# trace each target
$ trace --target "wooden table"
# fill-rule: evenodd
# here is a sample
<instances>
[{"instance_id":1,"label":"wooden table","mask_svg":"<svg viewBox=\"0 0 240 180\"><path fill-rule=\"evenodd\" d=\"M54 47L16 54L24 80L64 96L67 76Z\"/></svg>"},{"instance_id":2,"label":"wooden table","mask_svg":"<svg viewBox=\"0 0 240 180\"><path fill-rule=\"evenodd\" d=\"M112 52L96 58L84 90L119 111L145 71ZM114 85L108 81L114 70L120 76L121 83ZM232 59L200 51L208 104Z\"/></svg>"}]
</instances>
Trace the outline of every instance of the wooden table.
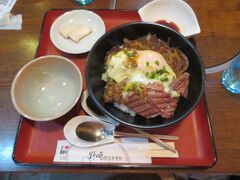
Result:
<instances>
[{"instance_id":1,"label":"wooden table","mask_svg":"<svg viewBox=\"0 0 240 180\"><path fill-rule=\"evenodd\" d=\"M240 96L233 95L229 93L221 86L220 81L221 72L206 76L206 87L205 89L217 153L217 162L214 167L207 169L154 169L150 170L142 169L108 169L95 169L72 167L20 166L14 163L12 159L12 153L19 120L19 115L15 110L12 104L10 96L10 89L12 81L15 75L22 66L34 58L35 52L38 45L40 29L45 12L50 8L91 9L138 9L151 0L119 0L115 1L107 0L96 0L89 5L85 6L80 5L71 0L23 0L17 2L12 11L13 14L23 14L23 29L20 31L0 30L0 128L0 171L19 171L24 172L28 171L35 172L76 172L121 173L169 173L173 172L178 173L240 173L240 147L239 143L240 135ZM196 37L197 43L197 47L202 57L206 67L213 66L222 63L233 56L239 51L240 43L240 35L239 31L240 27L240 0L234 0L229 1L223 0L204 0L200 1L192 0L188 0L188 2L195 12L198 18L202 32Z\"/></svg>"}]
</instances>

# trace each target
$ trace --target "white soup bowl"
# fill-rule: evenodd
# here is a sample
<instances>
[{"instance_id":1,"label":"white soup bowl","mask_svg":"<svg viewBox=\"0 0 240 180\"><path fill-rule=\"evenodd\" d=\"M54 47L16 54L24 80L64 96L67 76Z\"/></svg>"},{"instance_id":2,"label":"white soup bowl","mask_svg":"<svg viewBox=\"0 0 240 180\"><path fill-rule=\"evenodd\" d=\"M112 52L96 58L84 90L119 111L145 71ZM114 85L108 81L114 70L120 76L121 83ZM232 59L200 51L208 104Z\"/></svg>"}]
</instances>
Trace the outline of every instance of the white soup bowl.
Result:
<instances>
[{"instance_id":1,"label":"white soup bowl","mask_svg":"<svg viewBox=\"0 0 240 180\"><path fill-rule=\"evenodd\" d=\"M72 109L77 102L80 97L82 90L82 76L80 71L78 67L70 60L64 57L52 55L47 55L35 59L26 64L17 74L14 79L12 84L11 91L11 96L14 106L19 113L25 117L31 120L40 121L46 121L53 120L60 117L65 114Z\"/></svg>"}]
</instances>

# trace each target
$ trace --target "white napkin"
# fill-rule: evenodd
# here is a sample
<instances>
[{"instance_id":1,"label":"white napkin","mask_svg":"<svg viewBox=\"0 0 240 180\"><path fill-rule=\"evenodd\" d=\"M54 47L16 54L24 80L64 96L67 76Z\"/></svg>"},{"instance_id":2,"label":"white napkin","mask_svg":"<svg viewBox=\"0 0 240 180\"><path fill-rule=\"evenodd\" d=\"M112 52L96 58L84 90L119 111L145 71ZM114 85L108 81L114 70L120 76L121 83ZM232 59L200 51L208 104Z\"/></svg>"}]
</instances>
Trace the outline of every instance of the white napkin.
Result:
<instances>
[{"instance_id":1,"label":"white napkin","mask_svg":"<svg viewBox=\"0 0 240 180\"><path fill-rule=\"evenodd\" d=\"M15 4L17 0L0 0L0 9L1 11L10 12Z\"/></svg>"},{"instance_id":2,"label":"white napkin","mask_svg":"<svg viewBox=\"0 0 240 180\"><path fill-rule=\"evenodd\" d=\"M0 30L21 30L22 28L22 15L20 14L16 15L12 15L10 12L16 2L16 0L2 0L4 1L0 1Z\"/></svg>"},{"instance_id":3,"label":"white napkin","mask_svg":"<svg viewBox=\"0 0 240 180\"><path fill-rule=\"evenodd\" d=\"M59 163L67 162L68 163L80 163L78 162L87 163L143 163L152 163L151 157L144 156L144 152L148 151L150 148L147 138L121 138L119 139L115 139L115 143L107 144L100 146L88 148L81 148L73 146L65 140L59 140L57 144L56 153L55 152L54 162Z\"/></svg>"},{"instance_id":4,"label":"white napkin","mask_svg":"<svg viewBox=\"0 0 240 180\"><path fill-rule=\"evenodd\" d=\"M0 29L3 30L21 30L22 28L22 15L20 14L16 15L12 15L12 14L8 12L4 12L0 11Z\"/></svg>"}]
</instances>

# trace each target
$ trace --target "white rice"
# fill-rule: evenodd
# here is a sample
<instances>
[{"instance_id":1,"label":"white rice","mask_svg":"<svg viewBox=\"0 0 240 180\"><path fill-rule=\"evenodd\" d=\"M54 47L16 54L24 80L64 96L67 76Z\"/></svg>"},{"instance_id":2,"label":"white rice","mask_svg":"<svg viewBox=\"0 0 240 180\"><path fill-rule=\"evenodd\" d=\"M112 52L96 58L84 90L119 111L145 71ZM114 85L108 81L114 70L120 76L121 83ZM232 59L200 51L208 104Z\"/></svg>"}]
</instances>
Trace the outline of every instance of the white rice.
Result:
<instances>
[{"instance_id":1,"label":"white rice","mask_svg":"<svg viewBox=\"0 0 240 180\"><path fill-rule=\"evenodd\" d=\"M107 73L106 72L102 74L101 80L105 81L106 83L107 81Z\"/></svg>"},{"instance_id":2,"label":"white rice","mask_svg":"<svg viewBox=\"0 0 240 180\"><path fill-rule=\"evenodd\" d=\"M128 113L132 116L136 116L136 112L133 111L126 106L122 104L119 104L115 102L114 103L113 102L114 106L124 112Z\"/></svg>"}]
</instances>

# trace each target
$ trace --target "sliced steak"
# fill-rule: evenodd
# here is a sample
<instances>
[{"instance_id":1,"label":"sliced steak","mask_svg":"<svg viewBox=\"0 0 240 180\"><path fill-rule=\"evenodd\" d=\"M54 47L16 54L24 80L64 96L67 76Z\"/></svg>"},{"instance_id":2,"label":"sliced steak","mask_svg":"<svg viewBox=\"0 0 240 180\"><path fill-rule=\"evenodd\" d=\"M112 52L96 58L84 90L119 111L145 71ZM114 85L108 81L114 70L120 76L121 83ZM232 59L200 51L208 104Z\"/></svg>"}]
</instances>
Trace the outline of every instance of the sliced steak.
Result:
<instances>
[{"instance_id":1,"label":"sliced steak","mask_svg":"<svg viewBox=\"0 0 240 180\"><path fill-rule=\"evenodd\" d=\"M189 77L189 73L183 73L182 75L178 77L175 81L170 84L170 87L171 89L176 91L184 97L187 98L188 92Z\"/></svg>"},{"instance_id":2,"label":"sliced steak","mask_svg":"<svg viewBox=\"0 0 240 180\"><path fill-rule=\"evenodd\" d=\"M159 83L155 83L153 84L149 84L146 89L146 97L149 104L153 107L157 109L158 109L159 112L161 117L165 118L169 118L172 117L177 106L177 101L178 103L179 98L172 98L169 93L165 92L164 89L163 85Z\"/></svg>"},{"instance_id":3,"label":"sliced steak","mask_svg":"<svg viewBox=\"0 0 240 180\"><path fill-rule=\"evenodd\" d=\"M158 110L150 105L144 98L139 96L135 94L133 94L124 98L123 103L126 106L138 114L146 118L152 118L158 116L160 114Z\"/></svg>"},{"instance_id":4,"label":"sliced steak","mask_svg":"<svg viewBox=\"0 0 240 180\"><path fill-rule=\"evenodd\" d=\"M164 91L164 88L162 84L158 83L155 83L147 85L146 90L146 95L145 97L141 97L135 94L132 94L124 98L123 103L129 108L138 114L146 118L151 118L155 117L159 115L164 118L168 118L172 117L177 106L177 103L179 98L172 98L168 93Z\"/></svg>"}]
</instances>

